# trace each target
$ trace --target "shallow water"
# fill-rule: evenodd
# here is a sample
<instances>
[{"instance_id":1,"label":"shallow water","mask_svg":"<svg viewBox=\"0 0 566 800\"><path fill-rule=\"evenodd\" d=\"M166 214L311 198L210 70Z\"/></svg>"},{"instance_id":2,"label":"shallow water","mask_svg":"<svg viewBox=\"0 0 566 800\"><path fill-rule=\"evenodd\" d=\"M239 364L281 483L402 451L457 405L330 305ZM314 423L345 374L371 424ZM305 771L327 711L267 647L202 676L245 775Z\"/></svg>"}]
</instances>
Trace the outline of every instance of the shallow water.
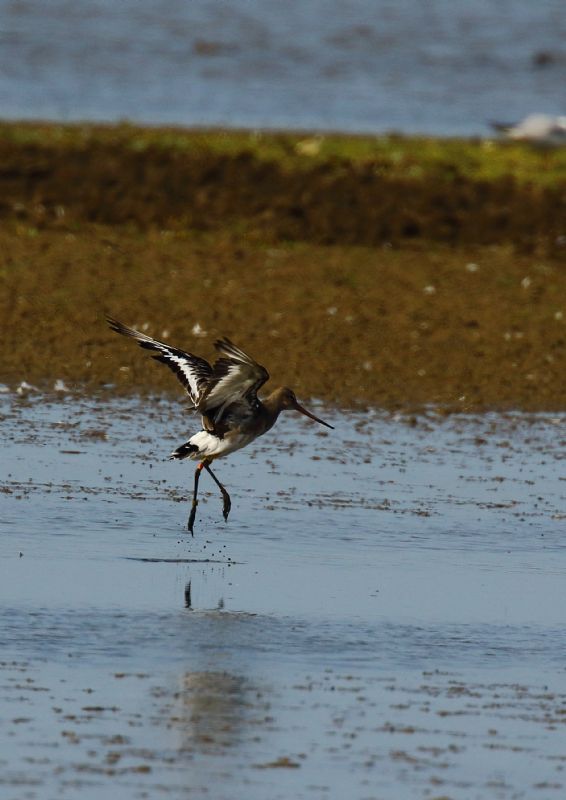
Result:
<instances>
[{"instance_id":1,"label":"shallow water","mask_svg":"<svg viewBox=\"0 0 566 800\"><path fill-rule=\"evenodd\" d=\"M121 118L143 123L381 132L390 130L446 135L487 134L490 120L516 121L531 112L564 113L566 101L566 9L559 0L437 0L402 2L358 0L288 0L284 4L259 0L162 0L80 1L0 0L1 113L6 118L115 121Z\"/></svg>"},{"instance_id":2,"label":"shallow water","mask_svg":"<svg viewBox=\"0 0 566 800\"><path fill-rule=\"evenodd\" d=\"M194 540L185 531L192 466L163 460L196 425L179 404L164 400L97 400L72 396L57 400L33 394L26 398L2 397L3 456L0 561L0 787L13 800L56 796L88 798L208 795L215 798L475 798L562 797L566 780L566 689L564 604L566 493L564 416L495 415L445 418L432 412L415 418L319 411L337 427L332 433L288 413L257 445L218 463L216 471L232 493L233 509L228 525L222 521L220 498L205 474Z\"/></svg>"}]
</instances>

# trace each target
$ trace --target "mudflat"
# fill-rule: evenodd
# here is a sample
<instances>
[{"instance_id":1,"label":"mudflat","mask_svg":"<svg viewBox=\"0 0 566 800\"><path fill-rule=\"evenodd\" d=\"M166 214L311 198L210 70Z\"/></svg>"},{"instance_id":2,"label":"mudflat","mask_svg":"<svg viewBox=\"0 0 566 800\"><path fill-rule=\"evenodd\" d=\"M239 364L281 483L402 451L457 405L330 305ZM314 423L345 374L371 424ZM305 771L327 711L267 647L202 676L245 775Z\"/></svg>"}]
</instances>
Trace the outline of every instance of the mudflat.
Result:
<instances>
[{"instance_id":1,"label":"mudflat","mask_svg":"<svg viewBox=\"0 0 566 800\"><path fill-rule=\"evenodd\" d=\"M563 150L544 152L497 143L358 137L325 137L138 129L130 127L37 125L4 125L0 129L0 314L4 324L0 379L12 385L24 381L48 386L58 379L92 389L179 391L174 376L149 364L146 356L106 330L105 312L183 348L212 358L214 337L227 334L269 368L275 382L292 385L303 399L310 396L343 406L370 405L393 409L435 404L448 411L485 409L560 410L566 396L566 156Z\"/></svg>"}]
</instances>

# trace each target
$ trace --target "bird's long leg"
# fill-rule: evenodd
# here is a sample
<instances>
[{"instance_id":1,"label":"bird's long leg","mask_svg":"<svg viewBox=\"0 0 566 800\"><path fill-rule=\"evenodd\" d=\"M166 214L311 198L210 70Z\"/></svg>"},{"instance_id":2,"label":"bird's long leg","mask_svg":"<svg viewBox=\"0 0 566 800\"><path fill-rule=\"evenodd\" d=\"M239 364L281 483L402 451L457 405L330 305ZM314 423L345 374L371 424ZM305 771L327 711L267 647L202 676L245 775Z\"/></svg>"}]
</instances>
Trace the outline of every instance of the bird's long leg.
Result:
<instances>
[{"instance_id":1,"label":"bird's long leg","mask_svg":"<svg viewBox=\"0 0 566 800\"><path fill-rule=\"evenodd\" d=\"M199 480L203 467L207 466L206 461L201 461L198 465L195 472L194 481L194 486L192 504L187 527L192 536L194 536L193 528L198 504L198 500L197 500Z\"/></svg>"},{"instance_id":2,"label":"bird's long leg","mask_svg":"<svg viewBox=\"0 0 566 800\"><path fill-rule=\"evenodd\" d=\"M229 495L226 489L218 479L210 468L209 463L203 462L204 467L211 476L219 488L222 494L223 502L223 515L226 522L231 509L231 500Z\"/></svg>"}]
</instances>

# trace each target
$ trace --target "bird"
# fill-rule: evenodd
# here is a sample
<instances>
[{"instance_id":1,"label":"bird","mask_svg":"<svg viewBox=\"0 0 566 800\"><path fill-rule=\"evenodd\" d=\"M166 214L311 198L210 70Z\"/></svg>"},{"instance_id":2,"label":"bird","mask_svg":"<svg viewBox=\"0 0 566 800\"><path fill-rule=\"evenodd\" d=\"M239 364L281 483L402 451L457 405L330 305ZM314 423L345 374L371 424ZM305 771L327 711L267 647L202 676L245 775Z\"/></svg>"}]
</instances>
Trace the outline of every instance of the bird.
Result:
<instances>
[{"instance_id":1,"label":"bird","mask_svg":"<svg viewBox=\"0 0 566 800\"><path fill-rule=\"evenodd\" d=\"M512 124L497 122L491 123L492 127L499 132L504 134L509 139L519 141L525 141L541 147L554 147L566 144L566 116L554 116L543 114L530 114L519 122Z\"/></svg>"},{"instance_id":2,"label":"bird","mask_svg":"<svg viewBox=\"0 0 566 800\"><path fill-rule=\"evenodd\" d=\"M207 471L220 490L223 502L223 517L226 522L231 509L231 497L210 466L212 462L246 446L273 427L282 411L294 410L324 426L334 429L331 425L313 414L299 403L293 390L287 387L278 387L263 399L258 398L258 391L269 379L269 371L226 337L215 340L214 346L221 356L212 364L201 357L164 343L107 316L107 323L114 332L136 340L139 346L154 353L153 358L169 367L176 375L188 394L193 410L201 414L202 428L172 452L169 458L181 460L188 459L199 461L194 476L192 503L187 526L188 531L194 536L194 526L198 501L199 480L203 469Z\"/></svg>"}]
</instances>

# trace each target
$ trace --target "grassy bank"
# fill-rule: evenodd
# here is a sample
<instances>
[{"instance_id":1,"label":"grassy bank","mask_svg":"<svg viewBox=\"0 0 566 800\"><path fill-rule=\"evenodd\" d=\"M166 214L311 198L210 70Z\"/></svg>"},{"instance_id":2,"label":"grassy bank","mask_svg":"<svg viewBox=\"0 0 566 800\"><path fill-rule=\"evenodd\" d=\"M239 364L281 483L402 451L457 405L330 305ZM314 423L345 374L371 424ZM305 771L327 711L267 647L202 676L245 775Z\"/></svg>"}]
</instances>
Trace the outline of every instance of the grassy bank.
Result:
<instances>
[{"instance_id":1,"label":"grassy bank","mask_svg":"<svg viewBox=\"0 0 566 800\"><path fill-rule=\"evenodd\" d=\"M261 161L276 161L290 170L336 160L357 165L372 161L390 176L404 179L431 178L441 175L454 178L459 175L475 180L488 181L511 176L519 182L550 186L566 181L566 148L542 150L511 141L468 139L442 139L430 137L391 135L377 136L246 131L216 129L207 130L175 128L139 127L127 124L115 125L32 123L0 123L0 143L15 149L32 147L53 151L84 151L96 146L113 147L118 151L144 153L152 150L188 155L240 156L243 152Z\"/></svg>"},{"instance_id":2,"label":"grassy bank","mask_svg":"<svg viewBox=\"0 0 566 800\"><path fill-rule=\"evenodd\" d=\"M303 241L318 244L369 245L423 241L455 244L510 244L519 252L563 256L566 212L566 149L543 153L517 144L391 137L326 137L228 132L189 132L121 127L0 125L0 218L17 219L35 227L65 227L85 223L185 230L235 232L267 242Z\"/></svg>"}]
</instances>

